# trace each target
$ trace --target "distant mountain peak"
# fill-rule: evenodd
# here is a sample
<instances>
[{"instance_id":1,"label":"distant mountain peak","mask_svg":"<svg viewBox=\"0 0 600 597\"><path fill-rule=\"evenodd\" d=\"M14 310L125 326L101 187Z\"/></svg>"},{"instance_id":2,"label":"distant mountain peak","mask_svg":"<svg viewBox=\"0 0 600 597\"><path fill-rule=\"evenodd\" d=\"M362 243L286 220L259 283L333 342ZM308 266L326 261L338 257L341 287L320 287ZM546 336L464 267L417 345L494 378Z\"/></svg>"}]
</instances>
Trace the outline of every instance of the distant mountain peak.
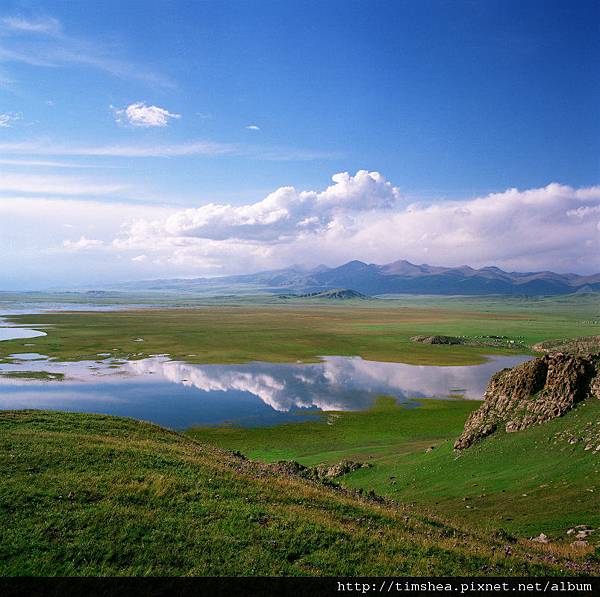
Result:
<instances>
[{"instance_id":1,"label":"distant mountain peak","mask_svg":"<svg viewBox=\"0 0 600 597\"><path fill-rule=\"evenodd\" d=\"M359 260L353 260L336 267L321 265L311 268L296 264L283 269L225 277L167 280L158 280L120 285L119 289L176 291L180 290L214 294L287 293L298 295L351 289L358 293L370 296L389 294L476 295L531 295L535 296L591 292L600 292L600 274L583 276L575 274L560 274L552 272L507 272L495 266L488 266L477 269L467 265L455 267L434 266L426 264L417 265L403 258L384 265L368 264Z\"/></svg>"},{"instance_id":2,"label":"distant mountain peak","mask_svg":"<svg viewBox=\"0 0 600 597\"><path fill-rule=\"evenodd\" d=\"M414 264L404 259L400 259L391 263L380 266L380 269L387 274L402 274L421 273L429 270L429 266L425 264L419 265Z\"/></svg>"},{"instance_id":3,"label":"distant mountain peak","mask_svg":"<svg viewBox=\"0 0 600 597\"><path fill-rule=\"evenodd\" d=\"M336 268L331 268L327 271L342 270L357 270L359 271L371 267L370 265L366 263L359 260L352 260Z\"/></svg>"},{"instance_id":4,"label":"distant mountain peak","mask_svg":"<svg viewBox=\"0 0 600 597\"><path fill-rule=\"evenodd\" d=\"M346 267L353 266L351 267L367 266L368 264L362 261L358 260L352 260L339 267Z\"/></svg>"}]
</instances>

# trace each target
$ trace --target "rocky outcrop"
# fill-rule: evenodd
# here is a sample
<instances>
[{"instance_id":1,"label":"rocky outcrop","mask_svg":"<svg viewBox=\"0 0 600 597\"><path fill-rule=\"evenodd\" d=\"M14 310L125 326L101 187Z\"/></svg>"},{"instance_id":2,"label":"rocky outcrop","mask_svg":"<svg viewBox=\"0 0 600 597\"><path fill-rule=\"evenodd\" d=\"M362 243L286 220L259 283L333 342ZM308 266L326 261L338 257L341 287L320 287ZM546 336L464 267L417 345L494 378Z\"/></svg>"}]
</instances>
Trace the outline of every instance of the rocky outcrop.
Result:
<instances>
[{"instance_id":1,"label":"rocky outcrop","mask_svg":"<svg viewBox=\"0 0 600 597\"><path fill-rule=\"evenodd\" d=\"M410 337L411 341L426 344L439 345L455 345L464 344L464 340L460 338L451 336L438 335L428 336L422 335L417 336Z\"/></svg>"},{"instance_id":2,"label":"rocky outcrop","mask_svg":"<svg viewBox=\"0 0 600 597\"><path fill-rule=\"evenodd\" d=\"M454 444L454 448L458 450L464 449L502 427L509 433L525 429L563 415L577 403L590 396L600 399L600 355L576 356L555 352L525 363L511 369L505 369L493 375L484 396L484 401L480 408L472 413L466 422L463 433Z\"/></svg>"},{"instance_id":3,"label":"rocky outcrop","mask_svg":"<svg viewBox=\"0 0 600 597\"><path fill-rule=\"evenodd\" d=\"M581 337L573 339L561 340L547 340L536 344L532 347L534 351L540 352L553 353L558 352L580 356L587 356L600 352L600 336L589 336L587 337Z\"/></svg>"},{"instance_id":4,"label":"rocky outcrop","mask_svg":"<svg viewBox=\"0 0 600 597\"><path fill-rule=\"evenodd\" d=\"M276 472L295 475L310 479L322 481L329 480L339 477L362 468L370 468L372 465L368 463L345 460L333 465L319 465L315 467L309 467L292 460L293 461L281 461L273 465Z\"/></svg>"},{"instance_id":5,"label":"rocky outcrop","mask_svg":"<svg viewBox=\"0 0 600 597\"><path fill-rule=\"evenodd\" d=\"M411 341L423 344L440 345L461 345L477 347L488 347L510 349L516 350L525 348L523 341L519 338L510 338L506 336L486 335L469 337L461 336L461 337L442 335L418 335L410 337Z\"/></svg>"}]
</instances>

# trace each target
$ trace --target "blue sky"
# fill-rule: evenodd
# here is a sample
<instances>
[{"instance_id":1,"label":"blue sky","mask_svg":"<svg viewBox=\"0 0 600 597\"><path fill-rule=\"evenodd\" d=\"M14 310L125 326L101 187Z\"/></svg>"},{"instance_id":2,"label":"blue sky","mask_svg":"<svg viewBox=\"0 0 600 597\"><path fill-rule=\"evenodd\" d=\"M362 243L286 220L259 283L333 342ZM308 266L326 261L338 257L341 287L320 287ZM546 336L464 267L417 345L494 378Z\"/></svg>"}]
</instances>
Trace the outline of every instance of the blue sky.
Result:
<instances>
[{"instance_id":1,"label":"blue sky","mask_svg":"<svg viewBox=\"0 0 600 597\"><path fill-rule=\"evenodd\" d=\"M517 268L593 269L597 239L594 185L599 184L600 126L598 70L600 7L596 2L539 1L414 2L50 2L2 2L0 23L0 249L15 260L0 269L0 287L38 287L156 276L214 274L283 265L287 260L313 262L326 251L332 263L352 257L375 261L406 257L421 261L490 263ZM457 221L451 238L434 237L433 209L460 209L491 194L504 210L509 202L498 198L508 189L536 190L546 198L551 182L557 214L588 210L546 222L549 238L563 225L584 244L568 254L550 238L547 247L520 246L520 252L487 249L480 228ZM398 236L414 203L429 211L421 237L382 243L373 220L390 220L388 210L401 220L389 235ZM498 223L500 229L527 209L517 206ZM292 185L297 195L278 194L269 204L260 203L270 194ZM331 183L332 174L350 172L350 182ZM362 170L380 173L383 178L353 178ZM271 226L272 234L249 232L251 226ZM388 186L394 188L392 203L380 200ZM330 200L347 191L348 203ZM554 211L540 202L537 210ZM341 243L348 251L331 251Z\"/></svg>"}]
</instances>

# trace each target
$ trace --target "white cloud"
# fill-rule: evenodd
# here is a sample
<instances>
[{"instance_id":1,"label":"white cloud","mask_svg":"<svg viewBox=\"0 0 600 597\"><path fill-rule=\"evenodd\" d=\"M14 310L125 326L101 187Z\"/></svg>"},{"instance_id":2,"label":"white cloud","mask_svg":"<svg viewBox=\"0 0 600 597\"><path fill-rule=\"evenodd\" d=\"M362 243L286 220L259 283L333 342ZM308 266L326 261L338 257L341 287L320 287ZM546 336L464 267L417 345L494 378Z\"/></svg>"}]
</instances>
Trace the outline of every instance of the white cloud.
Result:
<instances>
[{"instance_id":1,"label":"white cloud","mask_svg":"<svg viewBox=\"0 0 600 597\"><path fill-rule=\"evenodd\" d=\"M344 173L333 176L334 184L322 191L299 191L291 187L281 187L259 202L240 206L212 204L176 212L163 220L139 220L126 228L114 243L115 247L160 254L163 261L184 269L231 273L284 266L297 262L337 264L352 259L383 263L402 258L439 265L471 265L475 267L490 265L519 270L549 269L582 272L600 271L600 187L577 189L554 183L542 188L521 191L513 189L470 200L407 204L400 200L400 192L379 174L360 170L354 177Z\"/></svg>"},{"instance_id":2,"label":"white cloud","mask_svg":"<svg viewBox=\"0 0 600 597\"><path fill-rule=\"evenodd\" d=\"M90 238L93 234L94 238L112 239L125 223L135 221L141 218L156 220L168 218L175 210L152 204L136 204L120 202L107 202L96 200L83 200L75 197L71 199L16 196L0 196L0 246L4 247L3 243L7 238L19 236L22 240L21 244L14 244L14 249L18 250L31 243L41 247L62 244L65 226L71 231L70 236L77 237L83 235Z\"/></svg>"},{"instance_id":3,"label":"white cloud","mask_svg":"<svg viewBox=\"0 0 600 597\"><path fill-rule=\"evenodd\" d=\"M124 145L76 146L64 144L54 144L43 140L0 144L0 152L17 155L62 156L76 156L87 157L91 156L106 157L146 158L151 157L174 157L200 155L212 156L217 155L238 155L241 149L235 145L216 143L205 141L197 141L177 144L155 145Z\"/></svg>"},{"instance_id":4,"label":"white cloud","mask_svg":"<svg viewBox=\"0 0 600 597\"><path fill-rule=\"evenodd\" d=\"M90 164L67 162L44 160L16 159L0 159L0 164L21 167L39 167L50 168L75 169L117 168L115 166L102 166L95 164Z\"/></svg>"},{"instance_id":5,"label":"white cloud","mask_svg":"<svg viewBox=\"0 0 600 597\"><path fill-rule=\"evenodd\" d=\"M514 189L466 200L408 204L395 186L379 174L360 170L354 175L336 174L331 185L320 190L305 191L283 186L258 202L239 205L210 204L189 210L152 204L133 204L72 199L0 195L0 250L7 263L20 263L19 271L30 272L30 280L69 280L75 284L87 279L124 280L140 277L157 277L215 275L257 271L296 263L338 265L353 258L381 264L402 258L418 263L445 265L498 266L507 270L528 271L549 269L554 271L588 273L600 271L600 186L578 189L558 184L523 191ZM48 180L29 181L26 188L49 191ZM0 273L0 279L17 278L15 266ZM14 189L26 184L13 179ZM72 184L65 176L60 184ZM59 180L54 182L56 191L60 191Z\"/></svg>"},{"instance_id":6,"label":"white cloud","mask_svg":"<svg viewBox=\"0 0 600 597\"><path fill-rule=\"evenodd\" d=\"M141 127L145 128L154 127L166 127L171 119L178 119L182 116L178 114L172 113L163 108L151 105L150 107L144 102L136 102L122 109L115 108L111 106L115 115L116 122L122 124L128 124L135 127Z\"/></svg>"},{"instance_id":7,"label":"white cloud","mask_svg":"<svg viewBox=\"0 0 600 597\"><path fill-rule=\"evenodd\" d=\"M325 357L322 363L301 366L293 376L277 365L266 363L254 363L251 368L244 366L196 365L170 360L166 357L152 357L126 363L127 370L135 374L146 376L150 374L205 392L224 392L235 391L253 394L276 411L288 412L294 409L316 407L326 411L337 410L358 410L368 407L376 395L395 395L401 398L432 396L447 396L448 388L457 387L463 388L466 399L481 399L489 377L501 365L496 359L478 367L458 366L442 367L434 376L428 368L402 364L366 361L360 358ZM348 392L349 386L362 391ZM507 366L512 357L504 357Z\"/></svg>"},{"instance_id":8,"label":"white cloud","mask_svg":"<svg viewBox=\"0 0 600 597\"><path fill-rule=\"evenodd\" d=\"M138 80L149 84L167 88L175 87L174 82L168 77L153 71L144 65L129 62L116 55L114 50L102 43L68 34L64 30L60 21L54 17L30 18L19 16L6 16L0 19L0 63L21 63L39 67L56 68L71 66L89 67L123 79Z\"/></svg>"},{"instance_id":9,"label":"white cloud","mask_svg":"<svg viewBox=\"0 0 600 597\"><path fill-rule=\"evenodd\" d=\"M91 249L98 248L104 245L103 241L96 239L89 239L82 235L77 241L64 240L62 244L64 248L71 250L86 250Z\"/></svg>"},{"instance_id":10,"label":"white cloud","mask_svg":"<svg viewBox=\"0 0 600 597\"><path fill-rule=\"evenodd\" d=\"M247 126L246 125L246 129L252 131L259 131L260 129L261 128L257 125L255 124L251 124Z\"/></svg>"},{"instance_id":11,"label":"white cloud","mask_svg":"<svg viewBox=\"0 0 600 597\"><path fill-rule=\"evenodd\" d=\"M39 34L43 34L56 35L60 33L62 28L60 22L56 18L50 17L45 17L33 19L28 19L20 16L10 17L11 16L0 19L0 26L4 29L20 32Z\"/></svg>"},{"instance_id":12,"label":"white cloud","mask_svg":"<svg viewBox=\"0 0 600 597\"><path fill-rule=\"evenodd\" d=\"M253 204L240 206L209 204L196 209L189 209L176 213L165 222L163 229L165 234L176 237L193 237L217 240L235 239L248 240L279 241L324 231L341 213L391 209L400 198L399 190L386 181L379 173L361 170L354 176L344 173L333 175L334 184L321 192L307 191L300 192L293 187L281 187L261 201Z\"/></svg>"},{"instance_id":13,"label":"white cloud","mask_svg":"<svg viewBox=\"0 0 600 597\"><path fill-rule=\"evenodd\" d=\"M86 156L149 158L155 158L189 156L242 156L251 159L275 161L300 161L332 159L340 156L334 153L288 148L253 147L241 145L200 140L176 144L80 146L69 144L53 143L46 140L36 140L14 143L0 143L0 152L19 155Z\"/></svg>"},{"instance_id":14,"label":"white cloud","mask_svg":"<svg viewBox=\"0 0 600 597\"><path fill-rule=\"evenodd\" d=\"M53 195L66 195L70 196L85 195L107 195L125 191L128 187L122 184L90 181L74 177L54 175L19 174L5 172L0 174L0 193L6 193L10 192Z\"/></svg>"},{"instance_id":15,"label":"white cloud","mask_svg":"<svg viewBox=\"0 0 600 597\"><path fill-rule=\"evenodd\" d=\"M234 154L237 150L235 146L227 144L216 143L205 141L198 141L171 145L131 146L118 145L114 146L93 146L83 147L53 146L39 147L39 154L54 155L94 156L105 157L173 157L199 155L219 155ZM27 149L22 153L30 153ZM34 153L38 152L34 149Z\"/></svg>"},{"instance_id":16,"label":"white cloud","mask_svg":"<svg viewBox=\"0 0 600 597\"><path fill-rule=\"evenodd\" d=\"M59 285L85 284L118 279L129 280L140 265L132 262L112 248L111 242L124 222L134 221L139 218L156 219L166 219L174 210L151 204L137 204L88 200L40 197L0 196L0 254L4 257L0 269L0 287L17 289L52 287ZM99 246L94 250L74 250L63 246L63 240L68 239L75 243L82 235L86 239L104 241L104 246Z\"/></svg>"},{"instance_id":17,"label":"white cloud","mask_svg":"<svg viewBox=\"0 0 600 597\"><path fill-rule=\"evenodd\" d=\"M20 113L12 112L8 112L0 114L0 128L7 128L11 127L13 122L21 120L22 116Z\"/></svg>"}]
</instances>

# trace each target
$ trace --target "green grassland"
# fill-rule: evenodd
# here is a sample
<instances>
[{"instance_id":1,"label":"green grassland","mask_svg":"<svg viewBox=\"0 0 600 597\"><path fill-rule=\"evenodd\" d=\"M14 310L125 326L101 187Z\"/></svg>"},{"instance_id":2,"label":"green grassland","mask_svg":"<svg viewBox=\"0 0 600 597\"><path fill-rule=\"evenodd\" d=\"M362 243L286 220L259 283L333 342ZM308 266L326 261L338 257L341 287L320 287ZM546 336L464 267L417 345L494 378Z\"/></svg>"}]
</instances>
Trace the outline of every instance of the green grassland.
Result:
<instances>
[{"instance_id":1,"label":"green grassland","mask_svg":"<svg viewBox=\"0 0 600 597\"><path fill-rule=\"evenodd\" d=\"M460 434L468 414L479 406L479 402L463 400L420 400L418 408L409 408L391 398L380 398L369 410L357 412L328 412L314 415L314 421L253 428L221 427L189 429L187 433L218 446L240 451L251 458L272 462L295 459L306 465L337 462L344 459L379 462L383 458L394 460L412 453L417 449L425 449Z\"/></svg>"},{"instance_id":2,"label":"green grassland","mask_svg":"<svg viewBox=\"0 0 600 597\"><path fill-rule=\"evenodd\" d=\"M383 397L369 411L321 413L308 422L253 429L234 428L196 429L180 434L141 422L105 416L28 411L0 412L0 575L142 574L251 575L420 575L600 574L597 530L586 549L570 547L566 529L583 523L599 529L600 454L569 440L600 421L600 401L588 400L562 418L516 434L499 432L457 455L451 447L476 403L463 400L420 400L418 408L408 408ZM482 363L488 354L527 353L538 341L600 335L600 309L596 294L538 299L441 297L406 297L390 300L314 302L291 299L233 299L198 302L179 309L167 304L147 309L105 312L65 312L12 316L10 320L50 332L45 337L0 342L0 360L18 352L37 352L61 359L98 359L98 353L134 358L167 353L173 358L198 363L285 362L314 361L323 355L358 355L366 359L428 365L461 365ZM373 464L335 479L335 486L299 478L272 463L294 459L306 465L333 464L348 459ZM473 340L473 345L431 345L410 341L416 335L450 335ZM483 346L486 335L513 339L517 348ZM528 539L543 532L552 539L546 546ZM373 489L384 501L365 498ZM237 450L253 460L245 460L230 451Z\"/></svg>"},{"instance_id":3,"label":"green grassland","mask_svg":"<svg viewBox=\"0 0 600 597\"><path fill-rule=\"evenodd\" d=\"M246 461L238 456L150 424L105 416L31 411L7 411L0 416L0 575L487 575L598 574L598 558L590 553L574 553L557 545L540 545L525 541L512 542L507 549L506 537L459 530L439 519L393 503L379 502L316 482L310 482L268 466Z\"/></svg>"},{"instance_id":4,"label":"green grassland","mask_svg":"<svg viewBox=\"0 0 600 597\"><path fill-rule=\"evenodd\" d=\"M258 360L278 362L313 361L324 355L361 356L366 359L414 364L461 365L482 363L486 354L511 352L508 348L463 345L449 346L418 344L410 340L411 336L440 334L467 337L475 340L494 335L513 339L520 352L543 340L600 334L599 303L584 296L579 299L559 297L552 299L514 299L492 298L466 299L411 297L400 300L351 301L307 303L297 300L259 303L241 299L226 305L207 304L192 308L157 308L132 311L94 312L68 312L13 316L8 319L22 325L47 326L48 336L28 340L6 341L0 345L0 358L22 350L25 343L35 345L27 349L63 359L97 358L97 353L109 353L113 356L139 358L150 354L167 353L173 358L196 363L237 363Z\"/></svg>"},{"instance_id":5,"label":"green grassland","mask_svg":"<svg viewBox=\"0 0 600 597\"><path fill-rule=\"evenodd\" d=\"M0 376L4 378L24 380L53 381L60 381L64 380L64 374L60 373L51 373L44 371L4 371L0 372Z\"/></svg>"},{"instance_id":6,"label":"green grassland","mask_svg":"<svg viewBox=\"0 0 600 597\"><path fill-rule=\"evenodd\" d=\"M444 517L453 524L490 533L501 527L520 537L536 536L543 532L555 541L568 541L566 530L580 524L588 524L595 528L600 528L600 452L585 451L581 441L571 445L564 437L580 437L587 425L596 427L600 418L600 401L589 399L564 417L525 431L510 434L499 432L459 454L453 450L453 442L460 434L468 414L480 404L469 401L422 400L420 408L406 408L390 399L381 399L374 408L364 412L348 412L326 413L314 421L263 428L244 429L236 428L193 429L188 432L192 437L224 448L238 450L249 457L269 462L294 459L305 465L332 464L344 459L372 463L372 467L359 469L340 478L340 482L346 487L370 489L404 503L412 503L422 511Z\"/></svg>"}]
</instances>

